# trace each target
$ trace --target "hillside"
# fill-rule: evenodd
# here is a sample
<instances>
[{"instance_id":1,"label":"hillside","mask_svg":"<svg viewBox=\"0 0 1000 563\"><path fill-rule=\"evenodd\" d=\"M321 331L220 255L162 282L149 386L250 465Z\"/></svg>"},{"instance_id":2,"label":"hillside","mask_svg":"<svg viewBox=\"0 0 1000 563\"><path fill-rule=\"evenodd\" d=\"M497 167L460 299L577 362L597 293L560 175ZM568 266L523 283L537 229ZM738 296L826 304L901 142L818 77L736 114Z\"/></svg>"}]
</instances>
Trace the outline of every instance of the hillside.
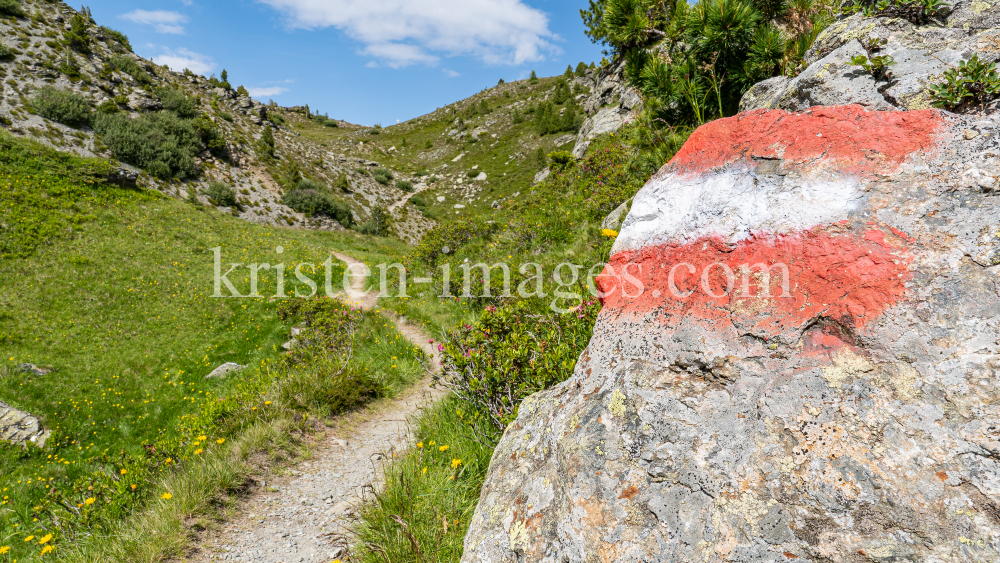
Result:
<instances>
[{"instance_id":1,"label":"hillside","mask_svg":"<svg viewBox=\"0 0 1000 563\"><path fill-rule=\"evenodd\" d=\"M555 149L571 150L584 119L619 101L623 91L592 68L575 76L526 80L500 85L407 122L385 127L356 125L314 114L306 107L287 108L251 99L235 77L204 77L159 66L132 53L128 38L64 4L39 1L21 3L22 16L7 14L0 22L0 74L4 81L0 120L9 132L76 155L109 157L122 161L121 182L135 181L174 198L193 198L254 223L332 230L369 223L378 207L392 215L390 231L412 244L439 221L457 215L485 212L515 197L532 183L533 174L544 167L544 156ZM347 205L351 213L325 212L311 200L296 206L298 212L283 203L285 195L296 188L318 190L333 205ZM597 127L603 132L621 125L621 118L606 120L608 111L583 126L585 135ZM214 181L231 188L230 197L211 191ZM386 232L378 219L367 231ZM556 113L541 119L535 108Z\"/></svg>"}]
</instances>

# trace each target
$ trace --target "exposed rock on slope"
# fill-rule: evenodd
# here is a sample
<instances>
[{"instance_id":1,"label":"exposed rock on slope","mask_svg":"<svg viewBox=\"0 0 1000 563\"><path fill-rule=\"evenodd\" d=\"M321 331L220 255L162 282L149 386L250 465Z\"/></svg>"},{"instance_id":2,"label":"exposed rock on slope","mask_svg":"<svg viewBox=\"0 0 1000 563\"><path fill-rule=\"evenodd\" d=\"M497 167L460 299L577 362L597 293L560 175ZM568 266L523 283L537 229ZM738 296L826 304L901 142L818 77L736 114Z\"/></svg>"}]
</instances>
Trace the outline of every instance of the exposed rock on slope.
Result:
<instances>
[{"instance_id":1,"label":"exposed rock on slope","mask_svg":"<svg viewBox=\"0 0 1000 563\"><path fill-rule=\"evenodd\" d=\"M588 70L585 80L586 85L591 88L591 94L582 102L582 107L589 117L583 122L572 151L573 157L582 158L591 142L600 135L618 130L633 119L642 106L642 99L637 90L627 84L624 75L624 60L620 60L616 65L603 69L599 74Z\"/></svg>"},{"instance_id":2,"label":"exposed rock on slope","mask_svg":"<svg viewBox=\"0 0 1000 563\"><path fill-rule=\"evenodd\" d=\"M996 561L1000 556L1000 410L997 374L1000 369L1000 199L995 194L1000 166L1000 145L993 120L953 116L939 111L873 112L851 106L815 109L803 114L761 110L710 123L695 132L679 154L637 194L613 251L609 267L635 275L645 287L619 283L608 269L598 282L607 295L593 337L570 380L525 402L496 450L466 541L465 561Z\"/></svg>"},{"instance_id":3,"label":"exposed rock on slope","mask_svg":"<svg viewBox=\"0 0 1000 563\"><path fill-rule=\"evenodd\" d=\"M15 444L24 444L31 443L42 447L50 434L49 430L44 429L39 419L27 413L0 401L0 439Z\"/></svg>"},{"instance_id":4,"label":"exposed rock on slope","mask_svg":"<svg viewBox=\"0 0 1000 563\"><path fill-rule=\"evenodd\" d=\"M741 111L771 108L797 110L819 105L859 104L869 109L925 109L931 107L928 88L944 71L978 52L983 60L996 60L1000 55L1000 12L987 2L964 0L955 3L947 17L940 23L919 26L900 18L868 18L856 15L837 22L821 34L804 58L808 68L796 77L775 77L757 84L744 95L740 105ZM897 64L888 67L890 77L879 81L860 67L848 64L854 55L893 57ZM879 46L874 40L887 40L886 44Z\"/></svg>"}]
</instances>

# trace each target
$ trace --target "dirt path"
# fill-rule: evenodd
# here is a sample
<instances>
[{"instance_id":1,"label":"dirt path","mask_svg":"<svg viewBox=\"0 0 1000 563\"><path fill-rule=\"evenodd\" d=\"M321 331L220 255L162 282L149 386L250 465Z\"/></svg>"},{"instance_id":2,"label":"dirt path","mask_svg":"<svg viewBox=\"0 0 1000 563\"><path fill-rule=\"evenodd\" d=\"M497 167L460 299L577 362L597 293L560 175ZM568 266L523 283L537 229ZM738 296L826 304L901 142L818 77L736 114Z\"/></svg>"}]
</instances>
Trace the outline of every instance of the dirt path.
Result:
<instances>
[{"instance_id":1,"label":"dirt path","mask_svg":"<svg viewBox=\"0 0 1000 563\"><path fill-rule=\"evenodd\" d=\"M339 419L340 427L330 431L315 445L311 459L299 463L285 475L270 480L243 501L237 515L225 524L221 531L211 533L199 543L199 552L187 559L192 562L233 561L260 563L325 563L346 557L347 529L356 506L367 486L380 487L382 478L381 461L401 453L411 443L409 422L419 410L440 398L444 392L429 387L429 376L407 389L399 398L377 403L364 411ZM351 281L353 296L343 295L344 300L369 310L377 304L375 292L365 293L366 278L355 265ZM438 357L426 334L418 327L397 320L396 324L401 333L432 357L434 372L440 369ZM336 257L349 265L361 263L348 256L334 252Z\"/></svg>"},{"instance_id":2,"label":"dirt path","mask_svg":"<svg viewBox=\"0 0 1000 563\"><path fill-rule=\"evenodd\" d=\"M398 209L404 205L412 197L426 190L431 186L425 183L421 183L416 186L414 191L405 195L405 196L398 201L390 205L389 209L390 213L394 213Z\"/></svg>"}]
</instances>

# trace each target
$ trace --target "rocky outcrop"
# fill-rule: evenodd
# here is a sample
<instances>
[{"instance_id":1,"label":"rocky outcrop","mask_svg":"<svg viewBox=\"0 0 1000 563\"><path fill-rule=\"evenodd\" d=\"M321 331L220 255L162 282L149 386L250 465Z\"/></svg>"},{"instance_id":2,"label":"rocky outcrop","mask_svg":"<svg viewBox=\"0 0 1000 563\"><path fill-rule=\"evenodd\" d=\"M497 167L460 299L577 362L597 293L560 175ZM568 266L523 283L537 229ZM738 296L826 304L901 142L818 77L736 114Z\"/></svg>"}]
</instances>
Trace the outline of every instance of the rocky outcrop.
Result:
<instances>
[{"instance_id":1,"label":"rocky outcrop","mask_svg":"<svg viewBox=\"0 0 1000 563\"><path fill-rule=\"evenodd\" d=\"M587 72L586 78L592 94L581 103L582 107L589 117L585 119L577 136L576 142L571 152L575 158L582 158L591 142L600 135L616 131L633 119L642 106L642 98L636 89L628 85L624 75L624 59L616 64L604 69L599 73Z\"/></svg>"},{"instance_id":2,"label":"rocky outcrop","mask_svg":"<svg viewBox=\"0 0 1000 563\"><path fill-rule=\"evenodd\" d=\"M1000 149L995 120L926 110L869 112L858 106L817 108L802 114L759 110L699 127L676 156L636 196L599 282L604 304L590 342L569 381L527 399L496 449L465 544L464 562L562 561L996 561L1000 556L1000 246L1000 197L996 196Z\"/></svg>"},{"instance_id":3,"label":"rocky outcrop","mask_svg":"<svg viewBox=\"0 0 1000 563\"><path fill-rule=\"evenodd\" d=\"M946 18L924 25L917 25L900 18L868 18L856 15L837 22L821 33L803 60L808 67L796 77L776 77L757 84L744 95L740 105L740 110L773 109L799 110L818 105L858 104L870 109L925 109L931 107L928 86L936 81L944 71L978 52L983 61L1000 59L1000 12L989 3L967 0L954 3ZM877 79L860 67L848 64L854 55L875 56L891 56L895 61L886 78Z\"/></svg>"}]
</instances>

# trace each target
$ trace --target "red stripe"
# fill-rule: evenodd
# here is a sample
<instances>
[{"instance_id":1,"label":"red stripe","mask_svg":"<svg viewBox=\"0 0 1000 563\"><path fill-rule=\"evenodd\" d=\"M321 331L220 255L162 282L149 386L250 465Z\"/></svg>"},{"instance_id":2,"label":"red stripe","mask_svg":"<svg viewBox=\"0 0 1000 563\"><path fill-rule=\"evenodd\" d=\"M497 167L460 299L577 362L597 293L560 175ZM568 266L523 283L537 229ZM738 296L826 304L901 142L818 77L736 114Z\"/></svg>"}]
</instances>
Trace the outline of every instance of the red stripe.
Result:
<instances>
[{"instance_id":1,"label":"red stripe","mask_svg":"<svg viewBox=\"0 0 1000 563\"><path fill-rule=\"evenodd\" d=\"M935 135L944 122L944 115L938 110L869 112L856 105L817 107L805 113L790 113L779 110L758 110L711 122L698 128L670 162L665 171L700 172L742 161L750 164L755 159L782 158L785 166L815 163L820 166L832 165L840 171L864 175L894 173L908 156L916 151L926 151L933 148Z\"/></svg>"},{"instance_id":2,"label":"red stripe","mask_svg":"<svg viewBox=\"0 0 1000 563\"><path fill-rule=\"evenodd\" d=\"M820 316L832 318L850 327L862 328L903 297L905 289L904 284L910 277L905 235L899 237L890 230L873 229L858 233L837 226L822 230L818 229L786 235L757 235L731 246L714 237L707 237L685 245L661 245L617 253L597 281L598 288L608 295L602 299L607 313L643 316L652 312L659 316L658 323L673 327L682 321L706 324L710 328L718 322L727 326L733 322L762 334L775 335L804 324ZM770 298L765 298L760 277L748 276L750 291L744 295L741 265L784 263L788 269L788 297L780 297L783 278L780 269L772 269ZM723 268L717 265L709 269L708 288L715 297L706 293L702 275L710 264L725 264L735 273L732 292L724 295L727 281ZM623 268L630 263L628 273L643 283L644 289L637 297L638 287L622 276ZM690 275L686 266L677 266L673 289L669 282L669 271L682 262L693 265L696 271ZM674 291L694 293L687 297L678 296Z\"/></svg>"}]
</instances>

